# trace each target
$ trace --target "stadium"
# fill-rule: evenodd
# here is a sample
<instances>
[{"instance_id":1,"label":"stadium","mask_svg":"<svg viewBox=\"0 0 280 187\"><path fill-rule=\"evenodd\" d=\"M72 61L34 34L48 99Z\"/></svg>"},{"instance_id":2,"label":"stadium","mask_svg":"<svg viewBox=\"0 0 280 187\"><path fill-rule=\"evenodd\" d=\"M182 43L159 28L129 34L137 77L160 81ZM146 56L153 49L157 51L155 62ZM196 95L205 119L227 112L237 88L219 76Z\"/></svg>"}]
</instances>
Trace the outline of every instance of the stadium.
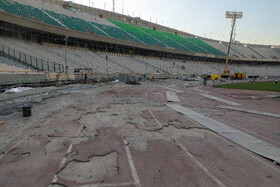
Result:
<instances>
[{"instance_id":1,"label":"stadium","mask_svg":"<svg viewBox=\"0 0 280 187\"><path fill-rule=\"evenodd\" d=\"M217 40L182 31L136 17L68 1L56 0L0 0L0 169L0 186L252 186L275 186L279 185L280 141L279 85L277 80L280 76L280 45L264 45L238 42L234 40L226 41ZM270 84L271 90L234 90L215 87L225 83L256 83ZM232 37L236 16L235 15L232 28Z\"/></svg>"}]
</instances>

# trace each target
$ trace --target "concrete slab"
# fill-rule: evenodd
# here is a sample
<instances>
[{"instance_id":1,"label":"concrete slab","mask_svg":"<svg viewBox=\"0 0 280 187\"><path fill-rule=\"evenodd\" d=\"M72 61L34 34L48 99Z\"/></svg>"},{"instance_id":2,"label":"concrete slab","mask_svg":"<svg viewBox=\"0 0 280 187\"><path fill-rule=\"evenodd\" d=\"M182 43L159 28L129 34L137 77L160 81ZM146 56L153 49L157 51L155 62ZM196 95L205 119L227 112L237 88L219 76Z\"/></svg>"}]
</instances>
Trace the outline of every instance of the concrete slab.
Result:
<instances>
[{"instance_id":1,"label":"concrete slab","mask_svg":"<svg viewBox=\"0 0 280 187\"><path fill-rule=\"evenodd\" d=\"M280 148L268 143L261 140L245 133L235 129L222 123L202 115L187 108L177 104L167 104L167 106L183 114L187 117L214 131L221 135L238 144L253 152L262 156L270 159L277 162L278 163L280 163Z\"/></svg>"},{"instance_id":2,"label":"concrete slab","mask_svg":"<svg viewBox=\"0 0 280 187\"><path fill-rule=\"evenodd\" d=\"M167 101L170 102L180 102L180 101L175 92L167 91L166 93Z\"/></svg>"}]
</instances>

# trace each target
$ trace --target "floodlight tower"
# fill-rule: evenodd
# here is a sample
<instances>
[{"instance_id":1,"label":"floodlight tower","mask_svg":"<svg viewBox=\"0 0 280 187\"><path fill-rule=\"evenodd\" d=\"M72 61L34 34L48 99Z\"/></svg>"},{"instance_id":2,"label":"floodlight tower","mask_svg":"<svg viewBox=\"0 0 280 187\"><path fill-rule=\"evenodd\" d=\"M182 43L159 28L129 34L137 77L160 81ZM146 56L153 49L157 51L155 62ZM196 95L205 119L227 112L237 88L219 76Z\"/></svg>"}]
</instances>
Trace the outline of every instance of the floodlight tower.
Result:
<instances>
[{"instance_id":1,"label":"floodlight tower","mask_svg":"<svg viewBox=\"0 0 280 187\"><path fill-rule=\"evenodd\" d=\"M113 12L115 12L115 0L113 0Z\"/></svg>"},{"instance_id":2,"label":"floodlight tower","mask_svg":"<svg viewBox=\"0 0 280 187\"><path fill-rule=\"evenodd\" d=\"M232 41L233 34L236 22L236 19L241 19L243 16L243 12L236 12L232 11L227 11L225 14L227 19L228 18L232 19L232 26L230 38L228 50L227 55L225 69L223 75L225 76L229 76L229 71L227 69L229 59L229 55Z\"/></svg>"}]
</instances>

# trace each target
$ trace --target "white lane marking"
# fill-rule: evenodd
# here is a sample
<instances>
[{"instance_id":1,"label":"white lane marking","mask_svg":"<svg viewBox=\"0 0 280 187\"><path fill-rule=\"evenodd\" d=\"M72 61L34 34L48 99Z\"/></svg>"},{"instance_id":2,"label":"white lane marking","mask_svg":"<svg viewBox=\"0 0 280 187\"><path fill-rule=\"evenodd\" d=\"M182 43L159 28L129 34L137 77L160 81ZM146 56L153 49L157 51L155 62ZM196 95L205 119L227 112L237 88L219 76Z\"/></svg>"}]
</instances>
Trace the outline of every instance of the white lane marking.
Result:
<instances>
[{"instance_id":1,"label":"white lane marking","mask_svg":"<svg viewBox=\"0 0 280 187\"><path fill-rule=\"evenodd\" d=\"M67 160L66 156L65 155L60 165L60 169L61 168L63 167ZM66 155L70 153L72 150L73 145L71 143L66 153Z\"/></svg>"},{"instance_id":2,"label":"white lane marking","mask_svg":"<svg viewBox=\"0 0 280 187\"><path fill-rule=\"evenodd\" d=\"M67 160L66 155L70 153L72 150L73 145L71 144L70 144L67 151L60 164L59 170L60 169L61 169L65 164ZM56 183L58 179L58 178L57 174L56 174L53 179L52 182L52 183Z\"/></svg>"},{"instance_id":3,"label":"white lane marking","mask_svg":"<svg viewBox=\"0 0 280 187\"><path fill-rule=\"evenodd\" d=\"M144 97L147 97L148 93L147 90Z\"/></svg>"},{"instance_id":4,"label":"white lane marking","mask_svg":"<svg viewBox=\"0 0 280 187\"><path fill-rule=\"evenodd\" d=\"M10 151L18 146L28 138L29 137L25 137L25 138L21 140L16 144L9 149L10 150L5 151L5 153L1 155L0 156L0 161L6 154L7 156L8 151L9 153Z\"/></svg>"},{"instance_id":5,"label":"white lane marking","mask_svg":"<svg viewBox=\"0 0 280 187\"><path fill-rule=\"evenodd\" d=\"M266 95L268 98L272 98L279 97L280 95Z\"/></svg>"},{"instance_id":6,"label":"white lane marking","mask_svg":"<svg viewBox=\"0 0 280 187\"><path fill-rule=\"evenodd\" d=\"M55 175L52 181L52 183L56 183L58 179L57 175Z\"/></svg>"},{"instance_id":7,"label":"white lane marking","mask_svg":"<svg viewBox=\"0 0 280 187\"><path fill-rule=\"evenodd\" d=\"M132 171L132 175L134 180L136 184L136 186L141 186L141 184L138 176L137 173L132 157L128 144L126 140L122 140L124 141L125 148L127 155L131 171Z\"/></svg>"},{"instance_id":8,"label":"white lane marking","mask_svg":"<svg viewBox=\"0 0 280 187\"><path fill-rule=\"evenodd\" d=\"M73 146L74 145L70 144L67 151L62 160L60 164L60 165L59 169L61 169L65 164L67 160L66 155L70 153L72 150ZM52 181L52 183L56 183L58 179L58 177L56 173ZM76 134L77 137L81 131L82 130L84 125L82 124L79 129L77 133Z\"/></svg>"},{"instance_id":9,"label":"white lane marking","mask_svg":"<svg viewBox=\"0 0 280 187\"><path fill-rule=\"evenodd\" d=\"M157 124L161 127L163 126L161 124L156 117L155 117L153 113L149 108L149 113L151 114L152 118L154 118Z\"/></svg>"},{"instance_id":10,"label":"white lane marking","mask_svg":"<svg viewBox=\"0 0 280 187\"><path fill-rule=\"evenodd\" d=\"M26 137L24 138L17 143L8 150L7 151L6 150L4 154L0 155L0 161L6 154L7 156L7 153L18 146L29 137ZM41 127L46 125L53 120L50 119L44 123L43 124ZM19 136L20 135L16 135L14 138Z\"/></svg>"},{"instance_id":11,"label":"white lane marking","mask_svg":"<svg viewBox=\"0 0 280 187\"><path fill-rule=\"evenodd\" d=\"M167 101L172 102L180 102L179 98L178 97L175 92L167 91L166 92Z\"/></svg>"},{"instance_id":12,"label":"white lane marking","mask_svg":"<svg viewBox=\"0 0 280 187\"><path fill-rule=\"evenodd\" d=\"M50 119L41 125L39 126L42 127L46 125L52 121L52 119Z\"/></svg>"},{"instance_id":13,"label":"white lane marking","mask_svg":"<svg viewBox=\"0 0 280 187\"><path fill-rule=\"evenodd\" d=\"M222 182L209 172L209 170L203 166L200 162L189 153L189 151L187 151L187 149L175 139L174 139L176 144L181 147L182 150L189 156L193 159L193 160L199 167L200 168L213 180L218 184L223 187L225 187L225 186ZM161 124L153 114L151 110L148 111L150 112L152 116L156 121L159 126L163 126Z\"/></svg>"},{"instance_id":14,"label":"white lane marking","mask_svg":"<svg viewBox=\"0 0 280 187\"><path fill-rule=\"evenodd\" d=\"M166 89L179 93L183 93L184 91L179 90L171 88L165 87L162 86L162 88Z\"/></svg>"},{"instance_id":15,"label":"white lane marking","mask_svg":"<svg viewBox=\"0 0 280 187\"><path fill-rule=\"evenodd\" d=\"M164 102L165 100L165 99L162 92L161 91L161 96L163 100Z\"/></svg>"},{"instance_id":16,"label":"white lane marking","mask_svg":"<svg viewBox=\"0 0 280 187\"><path fill-rule=\"evenodd\" d=\"M234 106L240 106L241 104L233 102L228 100L213 96L203 93L199 93L199 95L201 95L205 97L209 98L213 100L215 100L226 104Z\"/></svg>"},{"instance_id":17,"label":"white lane marking","mask_svg":"<svg viewBox=\"0 0 280 187\"><path fill-rule=\"evenodd\" d=\"M210 92L203 90L199 89L199 87L193 87L192 89L196 91L202 92L205 93L210 93Z\"/></svg>"},{"instance_id":18,"label":"white lane marking","mask_svg":"<svg viewBox=\"0 0 280 187\"><path fill-rule=\"evenodd\" d=\"M194 157L192 155L181 143L174 139L177 145L192 159L198 167L204 171L208 177L209 177L220 186L223 187L227 187L216 177L205 167Z\"/></svg>"},{"instance_id":19,"label":"white lane marking","mask_svg":"<svg viewBox=\"0 0 280 187\"><path fill-rule=\"evenodd\" d=\"M253 110L247 109L238 108L229 106L217 106L220 108L227 109L231 110L244 112L254 114L265 116L277 118L280 118L280 115L279 114L271 113L260 111Z\"/></svg>"},{"instance_id":20,"label":"white lane marking","mask_svg":"<svg viewBox=\"0 0 280 187\"><path fill-rule=\"evenodd\" d=\"M118 183L114 184L91 184L79 186L80 187L110 187L125 186L129 186L136 185L136 183L132 182L134 183L130 182L124 182L126 183L122 183L116 184Z\"/></svg>"},{"instance_id":21,"label":"white lane marking","mask_svg":"<svg viewBox=\"0 0 280 187\"><path fill-rule=\"evenodd\" d=\"M177 86L178 85L171 85L167 86L167 88L169 88Z\"/></svg>"}]
</instances>

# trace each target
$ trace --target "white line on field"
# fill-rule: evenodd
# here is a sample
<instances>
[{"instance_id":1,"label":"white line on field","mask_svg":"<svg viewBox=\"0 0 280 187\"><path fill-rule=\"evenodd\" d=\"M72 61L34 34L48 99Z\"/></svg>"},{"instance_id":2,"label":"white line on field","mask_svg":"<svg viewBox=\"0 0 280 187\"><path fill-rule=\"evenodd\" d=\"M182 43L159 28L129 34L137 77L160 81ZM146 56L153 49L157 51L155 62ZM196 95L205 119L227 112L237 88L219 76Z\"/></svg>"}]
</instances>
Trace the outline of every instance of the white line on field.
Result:
<instances>
[{"instance_id":1,"label":"white line on field","mask_svg":"<svg viewBox=\"0 0 280 187\"><path fill-rule=\"evenodd\" d=\"M80 187L114 187L121 186L119 187L124 186L128 186L137 185L137 184L133 182L134 183L130 182L124 182L126 183L122 183L116 184L118 183L114 184L91 184L79 186Z\"/></svg>"},{"instance_id":2,"label":"white line on field","mask_svg":"<svg viewBox=\"0 0 280 187\"><path fill-rule=\"evenodd\" d=\"M171 88L165 87L162 86L162 88L166 89L177 92L178 93L183 93L184 91L179 90Z\"/></svg>"},{"instance_id":3,"label":"white line on field","mask_svg":"<svg viewBox=\"0 0 280 187\"><path fill-rule=\"evenodd\" d=\"M201 95L205 97L209 98L213 100L217 100L216 101L224 103L229 105L236 106L240 106L241 104L234 102L224 99L214 96L203 93L199 93L199 95Z\"/></svg>"},{"instance_id":4,"label":"white line on field","mask_svg":"<svg viewBox=\"0 0 280 187\"><path fill-rule=\"evenodd\" d=\"M217 178L212 174L211 174L209 170L200 163L196 158L192 156L189 152L181 143L174 139L176 144L190 157L191 157L191 158L199 168L203 170L206 174L220 186L223 187L225 187L225 185ZM161 126L162 126L161 124L153 114L152 111L149 110L149 111L151 114L154 119L155 117L156 122Z\"/></svg>"},{"instance_id":5,"label":"white line on field","mask_svg":"<svg viewBox=\"0 0 280 187\"><path fill-rule=\"evenodd\" d=\"M6 154L7 156L7 153L18 146L28 138L29 137L26 137L24 138L17 143L8 150L7 151L6 150L4 154L0 155L0 161ZM44 125L41 126L44 126L48 124L48 123L52 121L50 118L49 120L42 124ZM14 138L18 136L20 135L15 136Z\"/></svg>"},{"instance_id":6,"label":"white line on field","mask_svg":"<svg viewBox=\"0 0 280 187\"><path fill-rule=\"evenodd\" d=\"M67 160L66 155L70 153L72 150L73 145L71 144L70 144L67 151L60 164L59 170L60 169L65 165L65 164ZM52 183L56 183L58 179L58 177L56 173L52 181Z\"/></svg>"},{"instance_id":7,"label":"white line on field","mask_svg":"<svg viewBox=\"0 0 280 187\"><path fill-rule=\"evenodd\" d=\"M217 106L220 108L227 109L231 110L244 112L254 114L265 116L271 117L278 118L280 119L280 115L278 114L266 112L253 110L240 108L228 106Z\"/></svg>"},{"instance_id":8,"label":"white line on field","mask_svg":"<svg viewBox=\"0 0 280 187\"><path fill-rule=\"evenodd\" d=\"M194 157L192 155L181 143L176 140L175 139L176 144L192 159L198 167L204 171L207 175L208 176L220 186L222 187L226 187L220 180L211 173L210 172L206 167L205 167Z\"/></svg>"},{"instance_id":9,"label":"white line on field","mask_svg":"<svg viewBox=\"0 0 280 187\"><path fill-rule=\"evenodd\" d=\"M149 113L151 114L152 118L154 118L157 124L161 127L162 126L160 122L158 120L154 115L152 111L149 109Z\"/></svg>"},{"instance_id":10,"label":"white line on field","mask_svg":"<svg viewBox=\"0 0 280 187\"><path fill-rule=\"evenodd\" d=\"M202 90L198 87L193 87L192 89L196 91L202 92L205 93L210 93L210 92L203 90Z\"/></svg>"},{"instance_id":11,"label":"white line on field","mask_svg":"<svg viewBox=\"0 0 280 187\"><path fill-rule=\"evenodd\" d=\"M129 147L127 144L128 144L126 140L122 140L124 141L125 148L127 155L131 171L132 171L132 175L136 184L136 186L141 186L139 178L137 174L137 173L132 157Z\"/></svg>"},{"instance_id":12,"label":"white line on field","mask_svg":"<svg viewBox=\"0 0 280 187\"><path fill-rule=\"evenodd\" d=\"M9 149L10 150L4 151L6 152L2 155L0 155L0 161L6 154L7 156L7 153L18 146L28 138L29 137L25 137L25 138L21 140L16 144Z\"/></svg>"}]
</instances>

